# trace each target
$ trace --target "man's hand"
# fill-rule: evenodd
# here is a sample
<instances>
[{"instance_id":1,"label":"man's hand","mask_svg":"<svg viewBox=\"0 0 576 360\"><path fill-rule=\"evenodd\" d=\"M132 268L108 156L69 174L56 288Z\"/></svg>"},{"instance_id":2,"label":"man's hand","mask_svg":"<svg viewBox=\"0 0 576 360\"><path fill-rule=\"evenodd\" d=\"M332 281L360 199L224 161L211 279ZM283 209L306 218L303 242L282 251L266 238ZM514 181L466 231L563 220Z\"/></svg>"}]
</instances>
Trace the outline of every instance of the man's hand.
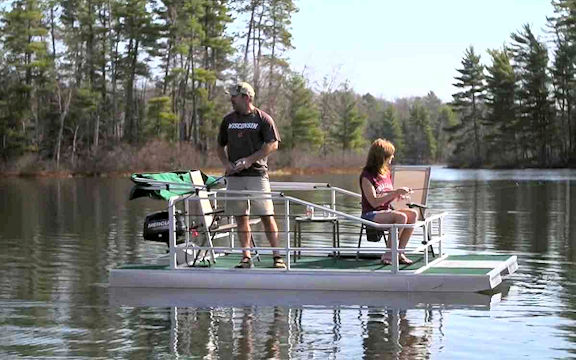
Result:
<instances>
[{"instance_id":1,"label":"man's hand","mask_svg":"<svg viewBox=\"0 0 576 360\"><path fill-rule=\"evenodd\" d=\"M234 163L234 172L238 172L249 168L252 164L252 163L247 156L246 158L242 158L238 160Z\"/></svg>"},{"instance_id":2,"label":"man's hand","mask_svg":"<svg viewBox=\"0 0 576 360\"><path fill-rule=\"evenodd\" d=\"M235 172L235 166L233 162L228 161L225 166L225 175L229 175Z\"/></svg>"}]
</instances>

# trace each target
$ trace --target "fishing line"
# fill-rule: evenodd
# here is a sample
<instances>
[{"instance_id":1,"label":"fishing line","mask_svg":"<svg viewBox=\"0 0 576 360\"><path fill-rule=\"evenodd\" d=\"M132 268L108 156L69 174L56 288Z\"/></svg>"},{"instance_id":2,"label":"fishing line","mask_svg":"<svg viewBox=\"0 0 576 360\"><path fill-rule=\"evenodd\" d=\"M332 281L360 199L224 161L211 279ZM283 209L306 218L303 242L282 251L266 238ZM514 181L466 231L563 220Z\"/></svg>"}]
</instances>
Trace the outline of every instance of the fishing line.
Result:
<instances>
[{"instance_id":1,"label":"fishing line","mask_svg":"<svg viewBox=\"0 0 576 360\"><path fill-rule=\"evenodd\" d=\"M514 184L508 185L497 185L489 183L479 184L458 185L444 186L434 186L418 188L409 188L413 191L428 190L435 190L458 189L474 188L485 187L491 187L497 190L501 189L514 188L518 188L522 185L529 186L539 186L546 185L547 182L543 181L539 181L535 184L532 184L531 181L524 181L520 182L515 180ZM387 192L393 192L393 190Z\"/></svg>"}]
</instances>

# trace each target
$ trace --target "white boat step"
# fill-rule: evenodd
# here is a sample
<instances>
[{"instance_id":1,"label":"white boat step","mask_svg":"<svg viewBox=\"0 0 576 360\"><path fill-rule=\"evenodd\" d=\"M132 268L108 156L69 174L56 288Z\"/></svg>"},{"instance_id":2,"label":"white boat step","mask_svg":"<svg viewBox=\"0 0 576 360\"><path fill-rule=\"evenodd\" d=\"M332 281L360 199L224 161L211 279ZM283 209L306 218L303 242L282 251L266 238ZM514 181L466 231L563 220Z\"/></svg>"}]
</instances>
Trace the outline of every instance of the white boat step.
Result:
<instances>
[{"instance_id":1,"label":"white boat step","mask_svg":"<svg viewBox=\"0 0 576 360\"><path fill-rule=\"evenodd\" d=\"M446 260L438 263L432 267L451 268L495 268L499 266L504 264L506 262L500 261L468 261L450 260Z\"/></svg>"}]
</instances>

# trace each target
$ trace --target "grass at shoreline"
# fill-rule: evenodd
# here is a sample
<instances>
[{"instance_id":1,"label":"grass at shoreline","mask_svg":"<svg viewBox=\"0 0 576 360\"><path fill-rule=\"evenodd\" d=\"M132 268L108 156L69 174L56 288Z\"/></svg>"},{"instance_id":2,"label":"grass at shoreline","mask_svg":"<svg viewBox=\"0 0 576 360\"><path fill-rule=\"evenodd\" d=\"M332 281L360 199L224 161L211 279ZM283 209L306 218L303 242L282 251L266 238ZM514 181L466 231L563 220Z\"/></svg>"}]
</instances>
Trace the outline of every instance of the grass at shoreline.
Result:
<instances>
[{"instance_id":1,"label":"grass at shoreline","mask_svg":"<svg viewBox=\"0 0 576 360\"><path fill-rule=\"evenodd\" d=\"M82 154L74 158L65 157L58 168L52 159L46 159L35 153L28 153L8 161L0 162L0 177L54 177L58 178L75 177L126 177L133 173L144 172L160 172L193 169L200 169L207 173L216 175L223 173L223 168L214 150L207 153L198 151L192 144L155 141L141 146L123 144L99 151L95 153ZM269 157L268 161L271 175L288 175L342 173L358 173L364 164L366 152L345 152L339 151L326 155L315 152L303 150L280 150Z\"/></svg>"},{"instance_id":2,"label":"grass at shoreline","mask_svg":"<svg viewBox=\"0 0 576 360\"><path fill-rule=\"evenodd\" d=\"M61 178L84 177L129 177L132 173L153 172L161 172L162 170L125 171L103 172L90 172L54 171L44 171L30 172L0 171L0 178L12 177L49 178ZM326 167L320 168L300 168L288 167L269 171L270 175L282 176L287 175L310 175L333 174L355 174L361 172L361 167L351 168L330 168ZM224 171L220 168L201 168L204 173L215 175L222 175ZM179 168L174 170L184 170Z\"/></svg>"}]
</instances>

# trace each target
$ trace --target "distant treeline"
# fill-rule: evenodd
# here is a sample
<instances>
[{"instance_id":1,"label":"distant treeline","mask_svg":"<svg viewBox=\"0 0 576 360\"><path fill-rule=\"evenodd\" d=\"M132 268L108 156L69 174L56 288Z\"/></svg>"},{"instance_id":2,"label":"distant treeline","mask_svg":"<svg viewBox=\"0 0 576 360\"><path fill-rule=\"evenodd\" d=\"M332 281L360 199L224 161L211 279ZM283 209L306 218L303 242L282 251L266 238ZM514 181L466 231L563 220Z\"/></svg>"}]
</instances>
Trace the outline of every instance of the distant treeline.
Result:
<instances>
[{"instance_id":1,"label":"distant treeline","mask_svg":"<svg viewBox=\"0 0 576 360\"><path fill-rule=\"evenodd\" d=\"M484 67L472 46L466 51L455 85L461 89L451 104L445 104L431 92L425 97L387 101L368 94L358 95L346 82L339 83L328 75L322 84L311 84L290 68L287 51L291 49L291 18L297 10L292 0L5 0L0 14L0 156L5 165L31 154L57 168L74 169L103 158L113 162L118 149L133 149L159 143L192 145L181 147L199 154L212 154L220 120L232 108L223 89L234 81L249 81L257 93L255 103L274 117L281 131L283 165L297 167L303 154L319 158L362 153L373 138L382 137L392 140L398 147L398 159L405 163L448 162L457 166L559 166L575 164L576 144L576 1L554 1L555 16L549 19L555 59L550 62L546 42L536 39L528 25L512 36L511 43L500 50L489 50L493 65Z\"/></svg>"}]
</instances>

